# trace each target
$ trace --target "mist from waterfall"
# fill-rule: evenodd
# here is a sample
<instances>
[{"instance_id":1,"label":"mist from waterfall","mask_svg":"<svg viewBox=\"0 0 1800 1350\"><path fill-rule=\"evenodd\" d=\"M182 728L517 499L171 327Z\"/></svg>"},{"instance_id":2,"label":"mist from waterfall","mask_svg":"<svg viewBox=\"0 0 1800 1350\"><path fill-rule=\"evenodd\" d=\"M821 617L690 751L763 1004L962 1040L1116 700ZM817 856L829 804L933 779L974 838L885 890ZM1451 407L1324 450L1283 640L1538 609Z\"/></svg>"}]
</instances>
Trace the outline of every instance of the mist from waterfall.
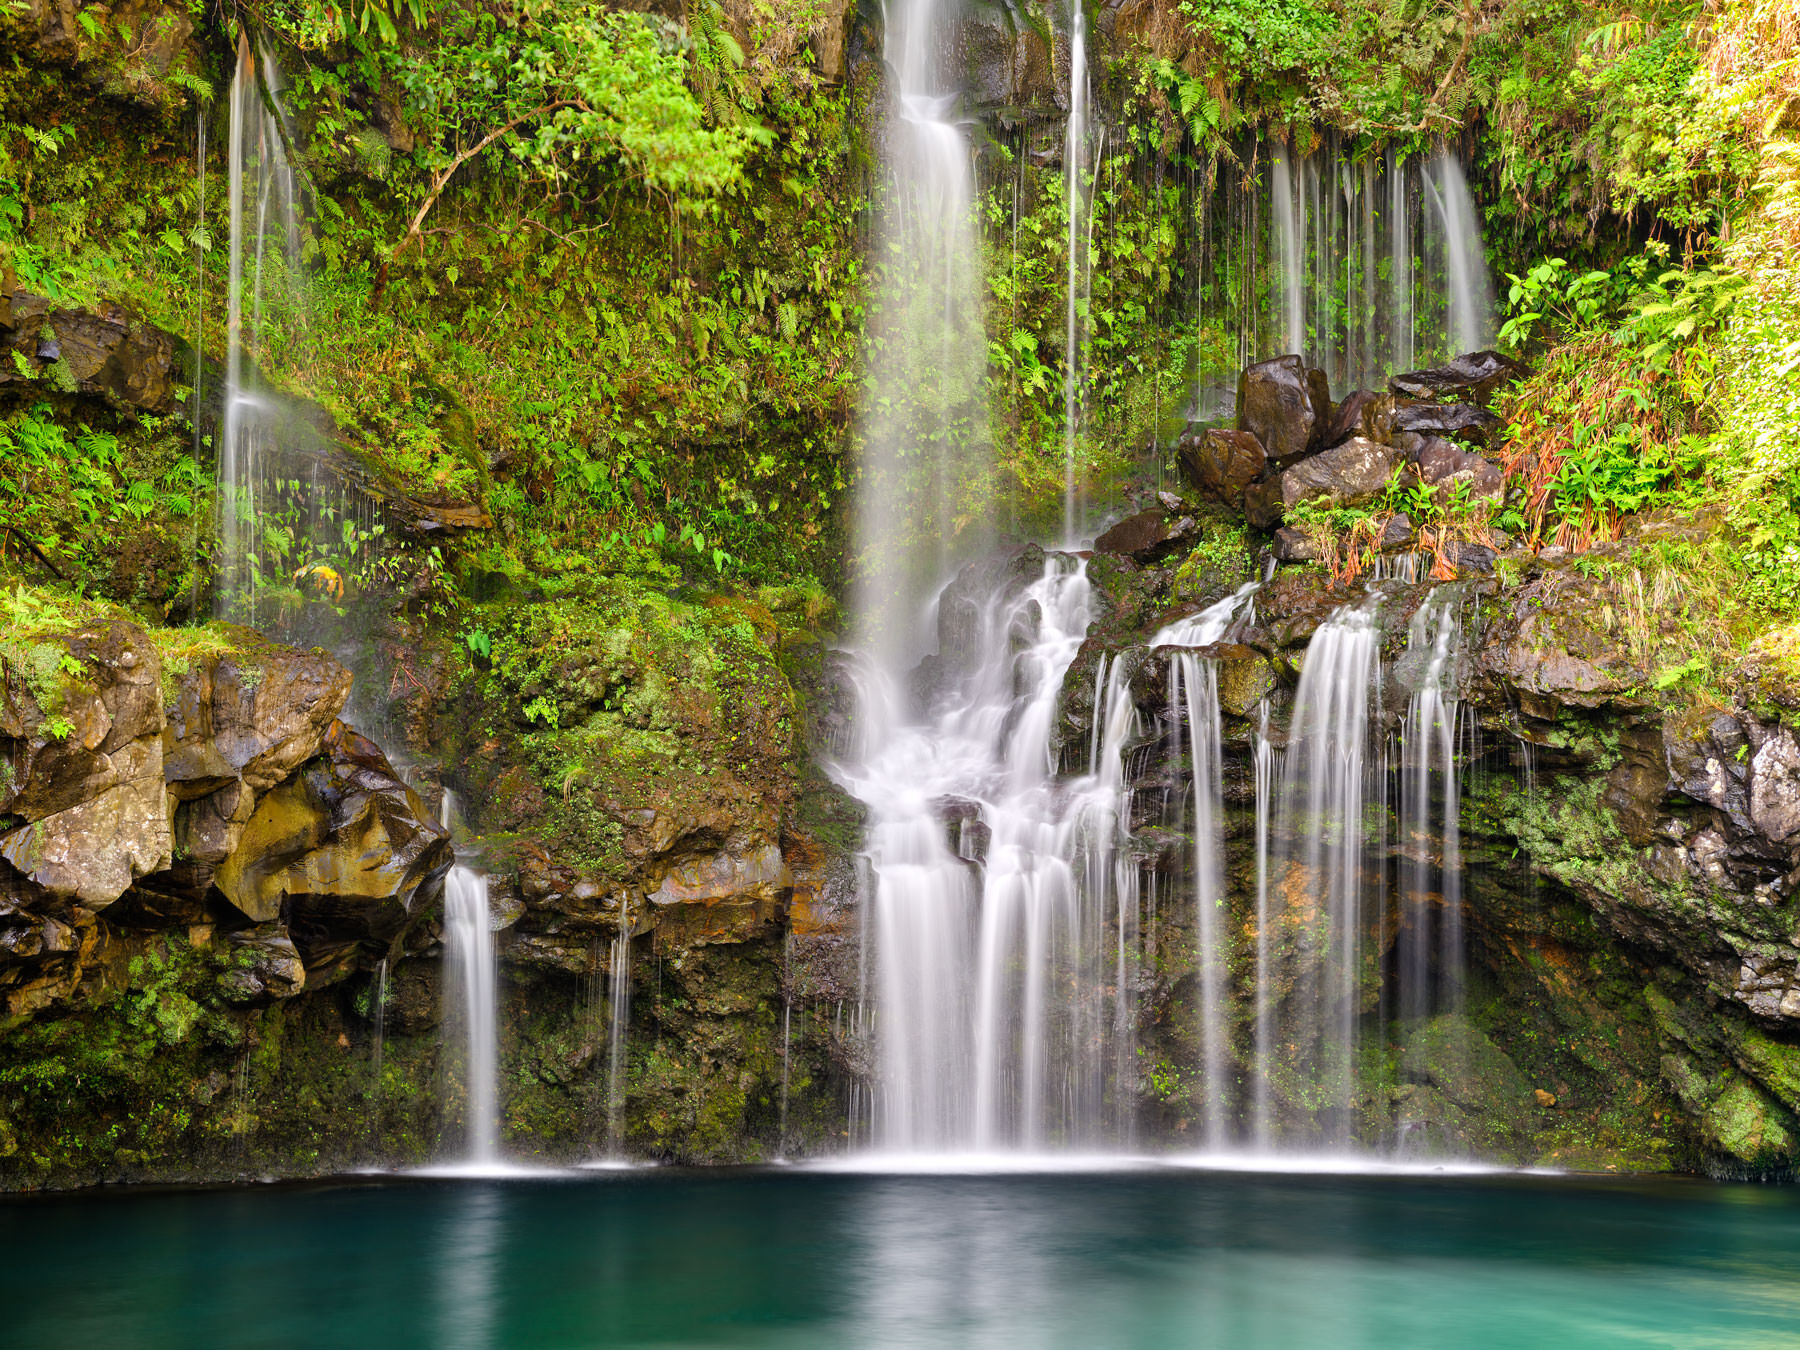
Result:
<instances>
[{"instance_id":1,"label":"mist from waterfall","mask_svg":"<svg viewBox=\"0 0 1800 1350\"><path fill-rule=\"evenodd\" d=\"M229 99L228 150L229 198L229 258L225 378L217 436L219 556L213 606L218 616L253 625L259 621L258 594L268 544L266 515L274 492L275 444L291 421L284 403L265 386L257 364L280 325L273 311L293 309L303 289L296 182L287 153L289 132L280 102L281 76L266 45L253 46L247 34L240 35Z\"/></svg>"},{"instance_id":2,"label":"mist from waterfall","mask_svg":"<svg viewBox=\"0 0 1800 1350\"><path fill-rule=\"evenodd\" d=\"M980 552L990 533L984 504L991 459L985 400L986 340L982 317L983 278L974 217L974 180L969 140L956 112L960 93L950 58L956 0L896 0L888 10L891 98L882 138L884 170L869 338L869 375L862 413L853 605L857 645L891 672L918 658L929 644L924 603L957 563Z\"/></svg>"}]
</instances>

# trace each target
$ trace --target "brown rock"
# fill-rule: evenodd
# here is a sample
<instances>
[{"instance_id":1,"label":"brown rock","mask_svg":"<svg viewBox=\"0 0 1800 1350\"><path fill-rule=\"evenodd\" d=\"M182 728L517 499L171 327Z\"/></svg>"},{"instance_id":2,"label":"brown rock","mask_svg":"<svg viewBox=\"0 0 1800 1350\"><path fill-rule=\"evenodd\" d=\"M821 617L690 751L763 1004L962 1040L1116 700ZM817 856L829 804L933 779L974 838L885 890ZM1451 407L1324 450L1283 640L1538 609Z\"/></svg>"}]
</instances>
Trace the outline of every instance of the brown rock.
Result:
<instances>
[{"instance_id":1,"label":"brown rock","mask_svg":"<svg viewBox=\"0 0 1800 1350\"><path fill-rule=\"evenodd\" d=\"M1239 379L1236 413L1238 429L1254 434L1273 463L1288 463L1322 444L1331 416L1329 392L1323 372L1307 368L1299 356L1288 355L1251 365Z\"/></svg>"},{"instance_id":2,"label":"brown rock","mask_svg":"<svg viewBox=\"0 0 1800 1350\"><path fill-rule=\"evenodd\" d=\"M1192 517L1181 517L1172 521L1162 509L1152 509L1127 518L1100 535L1095 544L1096 551L1128 556L1139 562L1148 563L1169 555L1193 538L1198 529Z\"/></svg>"},{"instance_id":3,"label":"brown rock","mask_svg":"<svg viewBox=\"0 0 1800 1350\"><path fill-rule=\"evenodd\" d=\"M1333 505L1363 501L1379 493L1387 483L1391 467L1390 453L1387 448L1365 438L1355 439L1306 459L1286 470L1281 476L1281 493L1283 504L1289 508L1302 502L1323 501Z\"/></svg>"},{"instance_id":4,"label":"brown rock","mask_svg":"<svg viewBox=\"0 0 1800 1350\"><path fill-rule=\"evenodd\" d=\"M1262 476L1267 464L1267 457L1260 442L1251 432L1212 428L1201 437L1183 437L1178 450L1178 458L1187 480L1207 499L1230 505L1237 504L1248 487Z\"/></svg>"}]
</instances>

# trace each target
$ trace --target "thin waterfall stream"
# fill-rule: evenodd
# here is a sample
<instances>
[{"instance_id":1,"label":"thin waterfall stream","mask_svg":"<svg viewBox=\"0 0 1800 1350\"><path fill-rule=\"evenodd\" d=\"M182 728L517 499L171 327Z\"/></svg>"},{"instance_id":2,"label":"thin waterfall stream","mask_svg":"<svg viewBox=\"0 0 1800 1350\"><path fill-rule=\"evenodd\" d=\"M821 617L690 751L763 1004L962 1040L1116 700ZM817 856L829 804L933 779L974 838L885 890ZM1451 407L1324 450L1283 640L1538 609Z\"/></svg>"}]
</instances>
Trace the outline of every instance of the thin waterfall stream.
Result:
<instances>
[{"instance_id":1,"label":"thin waterfall stream","mask_svg":"<svg viewBox=\"0 0 1800 1350\"><path fill-rule=\"evenodd\" d=\"M497 967L487 878L459 860L446 875L444 885L444 939L447 973L447 1025L460 1031L464 1085L465 1161L476 1164L491 1163L499 1157ZM445 789L439 822L449 831L454 825L454 795Z\"/></svg>"}]
</instances>

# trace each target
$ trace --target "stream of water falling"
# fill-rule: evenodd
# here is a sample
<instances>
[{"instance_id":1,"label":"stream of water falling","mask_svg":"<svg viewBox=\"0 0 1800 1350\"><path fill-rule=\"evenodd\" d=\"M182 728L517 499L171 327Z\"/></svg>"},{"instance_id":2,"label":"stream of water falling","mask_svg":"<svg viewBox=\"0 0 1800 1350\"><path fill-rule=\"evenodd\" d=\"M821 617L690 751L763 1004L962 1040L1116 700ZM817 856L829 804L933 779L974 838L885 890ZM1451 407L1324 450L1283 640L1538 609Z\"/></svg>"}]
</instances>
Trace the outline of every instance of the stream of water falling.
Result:
<instances>
[{"instance_id":1,"label":"stream of water falling","mask_svg":"<svg viewBox=\"0 0 1800 1350\"><path fill-rule=\"evenodd\" d=\"M287 307L298 293L301 270L295 179L287 155L287 130L279 99L281 77L266 46L253 47L247 34L240 35L229 103L229 259L226 364L218 439L220 555L214 593L218 616L253 625L258 621L257 593L266 541L262 533L274 469L271 452L286 419L283 404L264 386L253 357L262 353L271 328L266 312L271 305Z\"/></svg>"},{"instance_id":2,"label":"stream of water falling","mask_svg":"<svg viewBox=\"0 0 1800 1350\"><path fill-rule=\"evenodd\" d=\"M1065 338L1063 366L1064 408L1064 493L1063 546L1075 547L1080 517L1077 449L1083 395L1082 318L1087 305L1086 280L1090 275L1089 240L1093 203L1085 185L1089 162L1088 112L1090 97L1086 51L1086 27L1083 0L1070 0L1070 29L1069 108L1065 126L1064 160L1066 223Z\"/></svg>"},{"instance_id":3,"label":"stream of water falling","mask_svg":"<svg viewBox=\"0 0 1800 1350\"><path fill-rule=\"evenodd\" d=\"M618 930L611 943L608 967L608 1007L606 1105L607 1157L614 1160L623 1158L623 1129L626 1092L625 1069L625 1048L630 1016L631 996L631 951L632 921L628 904L622 904Z\"/></svg>"},{"instance_id":4,"label":"stream of water falling","mask_svg":"<svg viewBox=\"0 0 1800 1350\"><path fill-rule=\"evenodd\" d=\"M446 875L444 892L447 1025L461 1030L463 1057L466 1140L464 1160L476 1164L493 1162L498 1156L497 962L492 930L487 877L458 861ZM439 820L447 831L453 827L454 795L445 789Z\"/></svg>"},{"instance_id":5,"label":"stream of water falling","mask_svg":"<svg viewBox=\"0 0 1800 1350\"><path fill-rule=\"evenodd\" d=\"M981 551L989 536L989 514L979 507L991 458L985 401L986 345L981 299L984 285L974 217L974 181L969 142L956 109L960 95L952 42L957 0L892 0L888 49L897 95L886 119L881 140L886 179L880 219L881 246L869 327L871 380L861 416L857 524L858 565L853 587L858 645L890 672L914 662L930 646L923 601L960 561Z\"/></svg>"},{"instance_id":6,"label":"stream of water falling","mask_svg":"<svg viewBox=\"0 0 1800 1350\"><path fill-rule=\"evenodd\" d=\"M1332 136L1306 156L1279 144L1246 147L1247 176L1226 174L1201 200L1199 316L1202 326L1226 336L1214 359L1201 361L1195 414L1206 419L1229 415L1239 369L1250 361L1293 352L1327 372L1334 394L1383 386L1387 375L1494 343L1495 300L1476 211L1461 165L1442 145L1424 155L1362 153Z\"/></svg>"},{"instance_id":7,"label":"stream of water falling","mask_svg":"<svg viewBox=\"0 0 1800 1350\"><path fill-rule=\"evenodd\" d=\"M1360 1000L1365 856L1370 844L1363 807L1370 788L1370 711L1380 701L1380 594L1375 593L1338 611L1316 630L1306 651L1292 712L1288 744L1276 793L1268 885L1259 897L1257 966L1255 976L1255 1047L1253 1144L1264 1152L1281 1140L1337 1149L1349 1147ZM1285 1118L1277 1119L1278 1088Z\"/></svg>"}]
</instances>

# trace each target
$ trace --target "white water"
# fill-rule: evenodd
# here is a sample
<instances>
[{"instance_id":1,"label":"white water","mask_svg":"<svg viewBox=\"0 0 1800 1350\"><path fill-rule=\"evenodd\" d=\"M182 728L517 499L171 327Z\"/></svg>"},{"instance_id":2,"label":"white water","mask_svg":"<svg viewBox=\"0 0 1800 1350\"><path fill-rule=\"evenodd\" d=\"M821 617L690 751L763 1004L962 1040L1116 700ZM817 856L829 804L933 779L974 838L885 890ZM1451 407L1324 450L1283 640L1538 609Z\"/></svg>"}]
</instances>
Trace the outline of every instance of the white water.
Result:
<instances>
[{"instance_id":1,"label":"white water","mask_svg":"<svg viewBox=\"0 0 1800 1350\"><path fill-rule=\"evenodd\" d=\"M991 456L985 409L986 339L982 321L980 253L974 223L974 183L968 139L956 116L957 91L946 59L954 22L953 0L894 0L888 14L897 99L887 118L883 143L886 174L870 331L870 391L862 409L854 602L858 646L891 673L915 661L928 645L923 601L957 563L982 547L991 526L982 504Z\"/></svg>"},{"instance_id":2,"label":"white water","mask_svg":"<svg viewBox=\"0 0 1800 1350\"><path fill-rule=\"evenodd\" d=\"M486 877L459 862L446 874L444 891L447 1024L461 1032L464 1076L465 1162L479 1167L498 1159L497 965ZM440 821L448 831L453 823L454 797L445 789Z\"/></svg>"},{"instance_id":3,"label":"white water","mask_svg":"<svg viewBox=\"0 0 1800 1350\"><path fill-rule=\"evenodd\" d=\"M1460 781L1457 757L1458 703L1456 661L1461 625L1462 594L1458 586L1437 587L1415 613L1409 629L1408 658L1422 662L1401 733L1400 845L1402 852L1396 1007L1403 1020L1418 1019L1434 1011L1455 1011L1461 1006L1462 915L1459 801Z\"/></svg>"},{"instance_id":4,"label":"white water","mask_svg":"<svg viewBox=\"0 0 1800 1350\"><path fill-rule=\"evenodd\" d=\"M1333 140L1302 157L1279 143L1268 148L1259 180L1244 188L1229 177L1204 203L1201 269L1241 279L1242 294L1222 294L1202 276L1200 319L1235 336L1225 370L1203 363L1196 411L1215 416L1235 386L1236 370L1248 361L1294 352L1325 371L1337 396L1357 388L1381 388L1387 375L1492 345L1496 330L1495 298L1482 244L1481 223L1459 161L1443 146L1422 157L1363 154Z\"/></svg>"},{"instance_id":5,"label":"white water","mask_svg":"<svg viewBox=\"0 0 1800 1350\"><path fill-rule=\"evenodd\" d=\"M264 313L269 304L288 306L299 291L301 272L295 181L286 151L286 130L279 103L280 76L266 48L253 50L246 35L240 37L230 97L229 144L229 257L227 354L218 449L220 556L214 596L217 615L250 624L257 623L257 592L270 548L264 529L274 463L265 463L284 420L280 406L262 385L251 357L262 357L274 326Z\"/></svg>"},{"instance_id":6,"label":"white water","mask_svg":"<svg viewBox=\"0 0 1800 1350\"><path fill-rule=\"evenodd\" d=\"M1195 962L1199 975L1199 1066L1201 1074L1203 1142L1210 1151L1228 1147L1233 1078L1228 1047L1230 924L1224 881L1224 843L1220 810L1223 796L1222 736L1216 662L1190 649L1221 642L1233 626L1251 622L1256 583L1249 583L1233 595L1190 618L1169 625L1152 637L1151 647L1171 647L1169 688L1172 719L1178 728L1185 717L1190 755L1193 902L1195 906Z\"/></svg>"},{"instance_id":7,"label":"white water","mask_svg":"<svg viewBox=\"0 0 1800 1350\"><path fill-rule=\"evenodd\" d=\"M1253 1142L1263 1152L1279 1143L1342 1148L1350 1146L1350 1107L1355 1085L1356 1023L1360 1013L1364 870L1373 843L1363 815L1371 768L1368 762L1370 710L1379 700L1379 595L1338 611L1315 632L1304 657L1279 787L1267 887L1259 905Z\"/></svg>"},{"instance_id":8,"label":"white water","mask_svg":"<svg viewBox=\"0 0 1800 1350\"><path fill-rule=\"evenodd\" d=\"M622 905L618 930L610 945L608 980L608 996L607 1095L606 1099L608 1159L623 1159L623 1124L626 1093L625 1066L625 1048L630 1016L631 992L630 970L632 923L628 905Z\"/></svg>"},{"instance_id":9,"label":"white water","mask_svg":"<svg viewBox=\"0 0 1800 1350\"><path fill-rule=\"evenodd\" d=\"M887 732L854 761L833 765L834 776L870 809L867 849L873 886L869 927L879 1075L874 1121L876 1142L890 1150L935 1152L1090 1143L1106 1130L1108 1080L1116 1065L1114 1003L1104 986L1118 975L1119 933L1135 935L1137 863L1119 857L1119 843L1129 832L1122 785L1124 749L1140 731L1128 686L1117 666L1097 671L1098 718L1088 774L1057 782L1053 734L1065 675L1088 627L1092 600L1084 563L1049 554L1039 576L972 597L965 650L952 656L942 687L923 714L910 713L898 682L864 665L859 702Z\"/></svg>"}]
</instances>

